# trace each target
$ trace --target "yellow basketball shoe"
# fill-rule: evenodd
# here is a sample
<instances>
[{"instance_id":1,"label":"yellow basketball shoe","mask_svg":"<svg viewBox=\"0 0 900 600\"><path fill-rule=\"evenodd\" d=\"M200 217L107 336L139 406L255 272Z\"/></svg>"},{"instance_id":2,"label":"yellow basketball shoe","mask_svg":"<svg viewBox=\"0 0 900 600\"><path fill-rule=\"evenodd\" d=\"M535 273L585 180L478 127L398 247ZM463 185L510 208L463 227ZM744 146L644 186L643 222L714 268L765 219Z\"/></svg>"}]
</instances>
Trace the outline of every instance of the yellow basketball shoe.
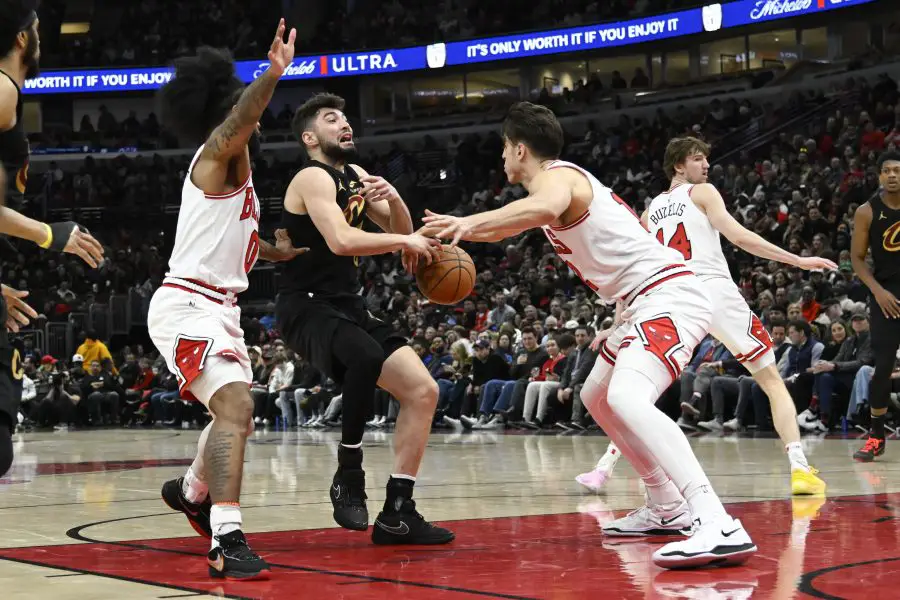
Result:
<instances>
[{"instance_id":1,"label":"yellow basketball shoe","mask_svg":"<svg viewBox=\"0 0 900 600\"><path fill-rule=\"evenodd\" d=\"M792 495L820 495L825 493L827 487L825 482L817 476L818 470L810 466L809 471L798 468L792 469L791 478L791 483Z\"/></svg>"}]
</instances>

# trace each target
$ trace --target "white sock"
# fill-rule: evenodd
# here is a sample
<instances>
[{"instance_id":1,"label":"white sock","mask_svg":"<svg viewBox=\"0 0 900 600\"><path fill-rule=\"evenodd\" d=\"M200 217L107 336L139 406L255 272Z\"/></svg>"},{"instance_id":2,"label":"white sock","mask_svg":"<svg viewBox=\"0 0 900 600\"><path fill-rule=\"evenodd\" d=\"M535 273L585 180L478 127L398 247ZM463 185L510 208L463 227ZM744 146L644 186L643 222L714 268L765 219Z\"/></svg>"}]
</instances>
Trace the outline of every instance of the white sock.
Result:
<instances>
[{"instance_id":1,"label":"white sock","mask_svg":"<svg viewBox=\"0 0 900 600\"><path fill-rule=\"evenodd\" d=\"M792 469L798 469L809 472L810 467L804 453L800 442L793 442L786 445L785 447L790 463Z\"/></svg>"},{"instance_id":2,"label":"white sock","mask_svg":"<svg viewBox=\"0 0 900 600\"><path fill-rule=\"evenodd\" d=\"M614 456L618 459L621 454L617 446L613 442L609 442L608 446L605 454L599 459L595 469L606 468L604 461L609 455Z\"/></svg>"},{"instance_id":3,"label":"white sock","mask_svg":"<svg viewBox=\"0 0 900 600\"><path fill-rule=\"evenodd\" d=\"M241 529L242 519L239 505L235 504L213 504L210 514L210 522L213 535L212 544L212 549L219 545L216 539L216 536L224 535L232 532Z\"/></svg>"},{"instance_id":4,"label":"white sock","mask_svg":"<svg viewBox=\"0 0 900 600\"><path fill-rule=\"evenodd\" d=\"M416 482L416 477L411 475L403 474L393 474L393 473L389 476L393 479L402 479L410 481L414 483Z\"/></svg>"},{"instance_id":5,"label":"white sock","mask_svg":"<svg viewBox=\"0 0 900 600\"><path fill-rule=\"evenodd\" d=\"M693 517L700 517L702 523L728 515L717 495L712 488L708 480L704 475L703 479L689 482L684 491L683 495L690 507Z\"/></svg>"},{"instance_id":6,"label":"white sock","mask_svg":"<svg viewBox=\"0 0 900 600\"><path fill-rule=\"evenodd\" d=\"M668 476L660 467L656 467L649 476L642 478L651 504L659 507L664 510L669 509L674 509L683 504L684 500L677 487Z\"/></svg>"},{"instance_id":7,"label":"white sock","mask_svg":"<svg viewBox=\"0 0 900 600\"><path fill-rule=\"evenodd\" d=\"M190 502L196 504L202 503L206 498L208 494L208 484L197 477L194 472L193 467L189 467L183 479L182 492L186 499Z\"/></svg>"}]
</instances>

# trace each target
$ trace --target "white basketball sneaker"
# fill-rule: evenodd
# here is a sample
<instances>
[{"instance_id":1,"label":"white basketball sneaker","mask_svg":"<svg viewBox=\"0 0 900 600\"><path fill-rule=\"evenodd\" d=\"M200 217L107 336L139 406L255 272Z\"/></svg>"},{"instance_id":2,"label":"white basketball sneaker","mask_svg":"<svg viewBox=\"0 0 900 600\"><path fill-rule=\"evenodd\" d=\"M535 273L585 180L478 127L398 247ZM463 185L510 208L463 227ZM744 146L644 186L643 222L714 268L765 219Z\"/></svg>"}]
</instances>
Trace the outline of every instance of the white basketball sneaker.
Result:
<instances>
[{"instance_id":1,"label":"white basketball sneaker","mask_svg":"<svg viewBox=\"0 0 900 600\"><path fill-rule=\"evenodd\" d=\"M664 568L684 568L741 564L758 550L740 522L727 514L704 523L699 518L695 519L693 535L688 539L667 544L653 554L653 563Z\"/></svg>"},{"instance_id":2,"label":"white basketball sneaker","mask_svg":"<svg viewBox=\"0 0 900 600\"><path fill-rule=\"evenodd\" d=\"M602 527L602 531L606 536L623 537L668 536L679 536L690 535L692 520L690 509L686 502L683 501L671 510L656 506L645 505L629 513L624 517L608 523Z\"/></svg>"}]
</instances>

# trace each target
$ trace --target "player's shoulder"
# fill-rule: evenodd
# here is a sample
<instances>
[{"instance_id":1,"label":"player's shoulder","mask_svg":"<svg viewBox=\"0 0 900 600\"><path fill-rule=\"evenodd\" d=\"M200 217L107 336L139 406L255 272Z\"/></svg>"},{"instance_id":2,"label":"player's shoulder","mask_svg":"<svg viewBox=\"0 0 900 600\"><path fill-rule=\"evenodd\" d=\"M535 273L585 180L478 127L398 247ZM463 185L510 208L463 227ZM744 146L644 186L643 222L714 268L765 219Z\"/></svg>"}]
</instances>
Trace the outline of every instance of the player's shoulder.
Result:
<instances>
[{"instance_id":1,"label":"player's shoulder","mask_svg":"<svg viewBox=\"0 0 900 600\"><path fill-rule=\"evenodd\" d=\"M858 222L859 221L871 221L873 214L873 208L871 202L867 201L859 206L856 210L854 214L854 220Z\"/></svg>"},{"instance_id":2,"label":"player's shoulder","mask_svg":"<svg viewBox=\"0 0 900 600\"><path fill-rule=\"evenodd\" d=\"M348 163L348 166L356 175L358 178L362 178L368 176L369 174L364 168L357 164Z\"/></svg>"},{"instance_id":3,"label":"player's shoulder","mask_svg":"<svg viewBox=\"0 0 900 600\"><path fill-rule=\"evenodd\" d=\"M0 131L5 131L15 126L17 117L18 89L9 77L0 77Z\"/></svg>"},{"instance_id":4,"label":"player's shoulder","mask_svg":"<svg viewBox=\"0 0 900 600\"><path fill-rule=\"evenodd\" d=\"M333 177L326 169L320 168L318 164L313 163L305 166L295 174L291 182L290 187L297 187L303 191L313 190L314 191L324 191L336 189Z\"/></svg>"}]
</instances>

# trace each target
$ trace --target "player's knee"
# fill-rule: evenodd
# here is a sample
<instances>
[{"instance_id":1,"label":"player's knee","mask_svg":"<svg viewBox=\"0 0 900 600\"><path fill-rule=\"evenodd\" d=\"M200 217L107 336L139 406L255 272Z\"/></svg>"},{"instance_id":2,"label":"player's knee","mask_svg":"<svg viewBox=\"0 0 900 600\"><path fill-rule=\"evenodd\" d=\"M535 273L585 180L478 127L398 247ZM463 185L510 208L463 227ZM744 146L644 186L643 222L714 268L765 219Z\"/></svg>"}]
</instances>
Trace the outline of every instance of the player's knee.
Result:
<instances>
[{"instance_id":1,"label":"player's knee","mask_svg":"<svg viewBox=\"0 0 900 600\"><path fill-rule=\"evenodd\" d=\"M225 385L213 395L210 401L210 409L218 421L239 427L246 427L247 423L252 420L254 405L246 383L234 382Z\"/></svg>"},{"instance_id":2,"label":"player's knee","mask_svg":"<svg viewBox=\"0 0 900 600\"><path fill-rule=\"evenodd\" d=\"M417 387L417 392L415 396L423 405L423 407L432 411L436 409L439 396L439 387L433 378L423 379L423 380Z\"/></svg>"},{"instance_id":3,"label":"player's knee","mask_svg":"<svg viewBox=\"0 0 900 600\"><path fill-rule=\"evenodd\" d=\"M623 370L615 373L610 381L606 401L611 412L619 417L637 402L647 402L654 404L659 395L653 382L643 374L634 370Z\"/></svg>"},{"instance_id":4,"label":"player's knee","mask_svg":"<svg viewBox=\"0 0 900 600\"><path fill-rule=\"evenodd\" d=\"M580 390L580 399L585 408L593 415L604 408L608 393L608 384L603 381L599 381L592 377L588 377Z\"/></svg>"}]
</instances>

